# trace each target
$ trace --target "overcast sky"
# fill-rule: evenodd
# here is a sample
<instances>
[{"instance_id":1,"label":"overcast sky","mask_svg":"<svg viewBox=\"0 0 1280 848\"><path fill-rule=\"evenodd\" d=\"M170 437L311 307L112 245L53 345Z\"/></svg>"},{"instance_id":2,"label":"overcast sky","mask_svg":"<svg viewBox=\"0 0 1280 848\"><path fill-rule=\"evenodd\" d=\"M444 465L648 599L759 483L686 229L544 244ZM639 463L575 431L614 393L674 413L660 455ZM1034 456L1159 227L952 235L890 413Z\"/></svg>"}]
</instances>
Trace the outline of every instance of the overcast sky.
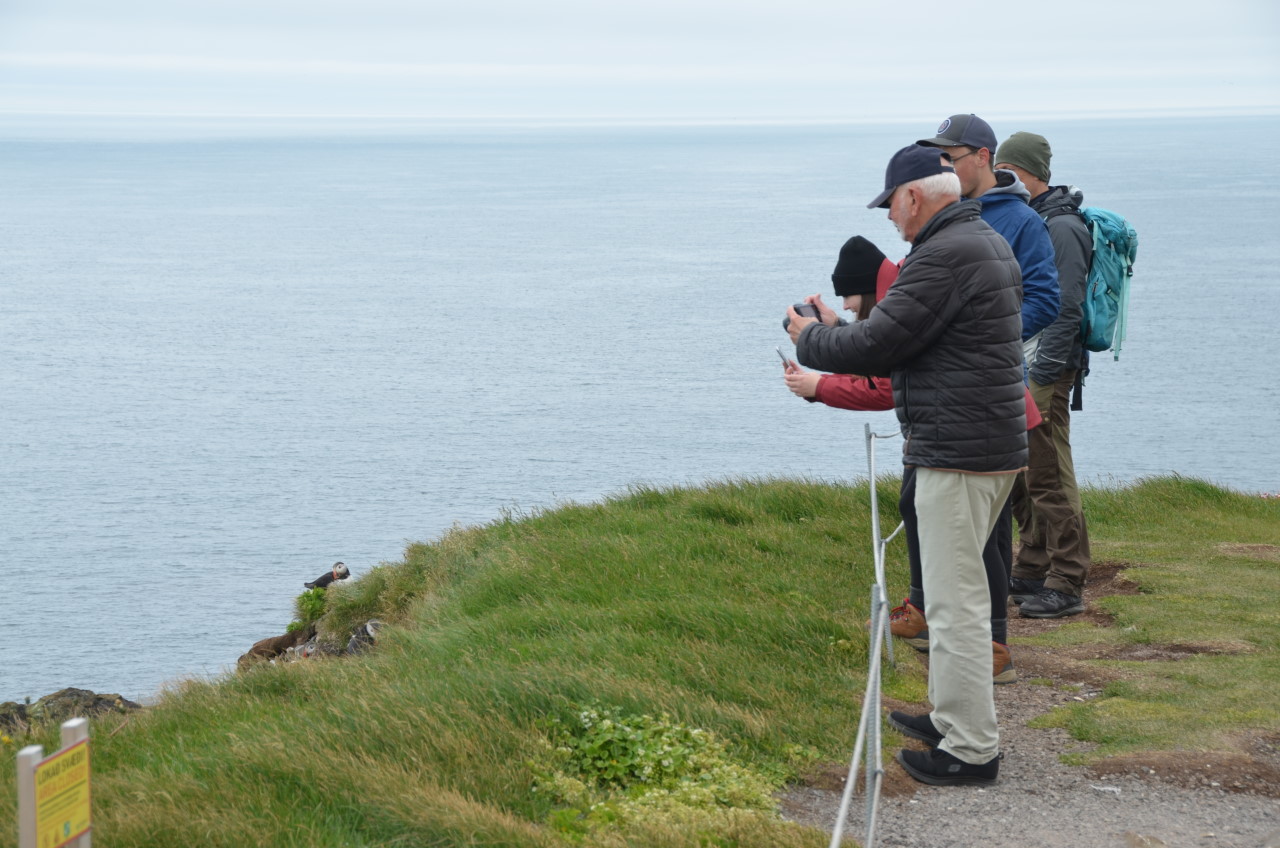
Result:
<instances>
[{"instance_id":1,"label":"overcast sky","mask_svg":"<svg viewBox=\"0 0 1280 848\"><path fill-rule=\"evenodd\" d=\"M0 0L0 114L53 113L205 115L875 120L885 118L933 118L959 110L991 115L1151 114L1180 110L1280 113L1280 3L1275 0L1146 3L1112 0L996 5L980 2L824 0L451 0Z\"/></svg>"}]
</instances>

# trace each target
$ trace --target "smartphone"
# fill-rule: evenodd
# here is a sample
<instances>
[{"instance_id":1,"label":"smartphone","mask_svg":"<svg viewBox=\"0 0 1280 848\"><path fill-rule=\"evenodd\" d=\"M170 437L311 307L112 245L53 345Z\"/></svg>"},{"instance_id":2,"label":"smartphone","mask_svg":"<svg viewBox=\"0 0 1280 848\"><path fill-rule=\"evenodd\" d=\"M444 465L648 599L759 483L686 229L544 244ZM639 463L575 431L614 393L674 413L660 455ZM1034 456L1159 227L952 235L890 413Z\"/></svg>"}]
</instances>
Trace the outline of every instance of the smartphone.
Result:
<instances>
[{"instance_id":1,"label":"smartphone","mask_svg":"<svg viewBox=\"0 0 1280 848\"><path fill-rule=\"evenodd\" d=\"M782 361L784 368L788 367L790 365L790 361L785 354L784 354L779 346L775 348L778 354Z\"/></svg>"},{"instance_id":2,"label":"smartphone","mask_svg":"<svg viewBox=\"0 0 1280 848\"><path fill-rule=\"evenodd\" d=\"M809 303L798 303L793 305L793 308L798 315L802 317L818 318L819 314L816 306Z\"/></svg>"}]
</instances>

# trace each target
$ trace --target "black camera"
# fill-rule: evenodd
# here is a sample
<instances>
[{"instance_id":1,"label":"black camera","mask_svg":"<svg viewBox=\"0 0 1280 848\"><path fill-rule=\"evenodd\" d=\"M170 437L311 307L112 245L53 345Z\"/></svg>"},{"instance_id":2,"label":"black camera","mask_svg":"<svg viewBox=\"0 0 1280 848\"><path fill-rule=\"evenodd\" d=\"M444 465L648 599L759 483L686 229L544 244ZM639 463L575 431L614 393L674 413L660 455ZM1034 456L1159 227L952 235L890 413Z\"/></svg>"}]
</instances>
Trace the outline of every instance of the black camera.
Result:
<instances>
[{"instance_id":1,"label":"black camera","mask_svg":"<svg viewBox=\"0 0 1280 848\"><path fill-rule=\"evenodd\" d=\"M817 307L809 303L798 303L793 305L794 310L800 317L808 317L818 319L819 315ZM787 329L789 325L789 318L784 318L783 323L783 328Z\"/></svg>"}]
</instances>

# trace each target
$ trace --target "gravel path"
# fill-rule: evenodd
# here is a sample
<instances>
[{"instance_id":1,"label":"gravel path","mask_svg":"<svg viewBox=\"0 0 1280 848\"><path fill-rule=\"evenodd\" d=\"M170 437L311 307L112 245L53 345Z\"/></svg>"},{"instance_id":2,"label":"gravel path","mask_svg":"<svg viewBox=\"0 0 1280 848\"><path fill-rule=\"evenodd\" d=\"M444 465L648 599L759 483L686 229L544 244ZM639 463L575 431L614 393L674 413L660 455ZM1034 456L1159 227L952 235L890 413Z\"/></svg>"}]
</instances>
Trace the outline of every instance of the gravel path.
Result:
<instances>
[{"instance_id":1,"label":"gravel path","mask_svg":"<svg viewBox=\"0 0 1280 848\"><path fill-rule=\"evenodd\" d=\"M951 848L955 846L1040 846L1044 848L1184 848L1280 848L1280 802L1276 798L1226 791L1216 787L1186 788L1161 781L1159 776L1099 776L1058 762L1060 754L1085 748L1060 729L1039 730L1027 728L1026 721L1076 697L1088 697L1090 692L1070 692L1024 682L995 688L1004 755L999 782L993 787L931 787L911 781L892 760L893 750L885 750L887 790L882 796L877 825L877 845L887 848ZM839 804L843 773L831 775L827 787L796 787L783 797L784 816L831 833ZM857 843L865 834L865 802L860 793L854 797L844 835Z\"/></svg>"},{"instance_id":2,"label":"gravel path","mask_svg":"<svg viewBox=\"0 0 1280 848\"><path fill-rule=\"evenodd\" d=\"M885 773L876 829L876 845L882 848L960 848L996 846L1055 848L1280 848L1280 737L1262 734L1241 741L1241 750L1206 754L1171 752L1107 760L1091 768L1063 765L1060 755L1091 750L1061 729L1029 729L1027 722L1069 701L1095 697L1114 673L1091 661L1104 657L1149 661L1174 661L1189 654L1230 650L1230 646L1084 646L1079 650L1018 645L1017 638L1060 627L1063 621L1020 618L1012 608L1009 623L1015 661L1022 683L994 687L1003 755L998 783L990 787L933 787L913 781L893 759L896 749L884 750ZM807 785L794 787L781 797L784 817L832 833L848 766L848 762L814 772ZM1086 600L1138 591L1124 576L1122 563L1094 562L1086 588ZM866 831L864 796L854 795L844 833L846 844L861 843ZM1107 628L1113 622L1092 605L1076 619ZM886 700L883 708L922 712L924 707Z\"/></svg>"},{"instance_id":3,"label":"gravel path","mask_svg":"<svg viewBox=\"0 0 1280 848\"><path fill-rule=\"evenodd\" d=\"M991 787L934 787L914 782L892 758L897 749L885 749L886 775L877 822L876 844L885 848L950 848L970 846L1036 846L1040 848L1280 848L1280 788L1273 783L1259 786L1260 795L1226 790L1240 775L1223 771L1217 763L1190 763L1196 754L1179 754L1180 768L1166 780L1157 768L1129 768L1138 774L1103 775L1060 763L1060 755L1090 748L1059 729L1028 729L1027 721L1073 699L1094 697L1098 687L1084 683L1080 689L1043 685L1024 681L1046 676L1046 667L1036 664L1037 650L1015 648L1014 656L1024 682L995 688L1003 757L999 782ZM848 763L816 774L808 786L794 787L782 797L784 817L832 833ZM854 796L843 835L859 845L865 834L865 801L860 793ZM921 707L886 701L885 708L919 712ZM1203 765L1206 770L1201 778L1195 770Z\"/></svg>"}]
</instances>

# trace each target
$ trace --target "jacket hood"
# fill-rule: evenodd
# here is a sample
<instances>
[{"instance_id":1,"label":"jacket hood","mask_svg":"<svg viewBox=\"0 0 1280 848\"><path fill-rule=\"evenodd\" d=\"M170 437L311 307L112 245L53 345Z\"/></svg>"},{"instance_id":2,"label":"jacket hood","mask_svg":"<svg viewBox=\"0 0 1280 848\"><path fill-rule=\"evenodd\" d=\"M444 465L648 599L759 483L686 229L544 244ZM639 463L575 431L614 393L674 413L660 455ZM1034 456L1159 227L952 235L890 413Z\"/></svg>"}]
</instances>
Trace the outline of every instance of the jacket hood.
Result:
<instances>
[{"instance_id":1,"label":"jacket hood","mask_svg":"<svg viewBox=\"0 0 1280 848\"><path fill-rule=\"evenodd\" d=\"M984 202L994 195L1010 195L1020 197L1025 203L1030 201L1030 192L1012 171L1003 169L996 169L994 173L998 184L980 197Z\"/></svg>"},{"instance_id":2,"label":"jacket hood","mask_svg":"<svg viewBox=\"0 0 1280 848\"><path fill-rule=\"evenodd\" d=\"M1079 210L1083 202L1083 194L1073 186L1052 186L1046 191L1032 200L1031 205L1034 210L1043 216L1047 216L1051 212L1060 209L1074 211Z\"/></svg>"},{"instance_id":3,"label":"jacket hood","mask_svg":"<svg viewBox=\"0 0 1280 848\"><path fill-rule=\"evenodd\" d=\"M900 263L895 263L886 258L882 263L877 275L876 294L877 302L884 299L887 293L889 288L896 280L900 267Z\"/></svg>"}]
</instances>

